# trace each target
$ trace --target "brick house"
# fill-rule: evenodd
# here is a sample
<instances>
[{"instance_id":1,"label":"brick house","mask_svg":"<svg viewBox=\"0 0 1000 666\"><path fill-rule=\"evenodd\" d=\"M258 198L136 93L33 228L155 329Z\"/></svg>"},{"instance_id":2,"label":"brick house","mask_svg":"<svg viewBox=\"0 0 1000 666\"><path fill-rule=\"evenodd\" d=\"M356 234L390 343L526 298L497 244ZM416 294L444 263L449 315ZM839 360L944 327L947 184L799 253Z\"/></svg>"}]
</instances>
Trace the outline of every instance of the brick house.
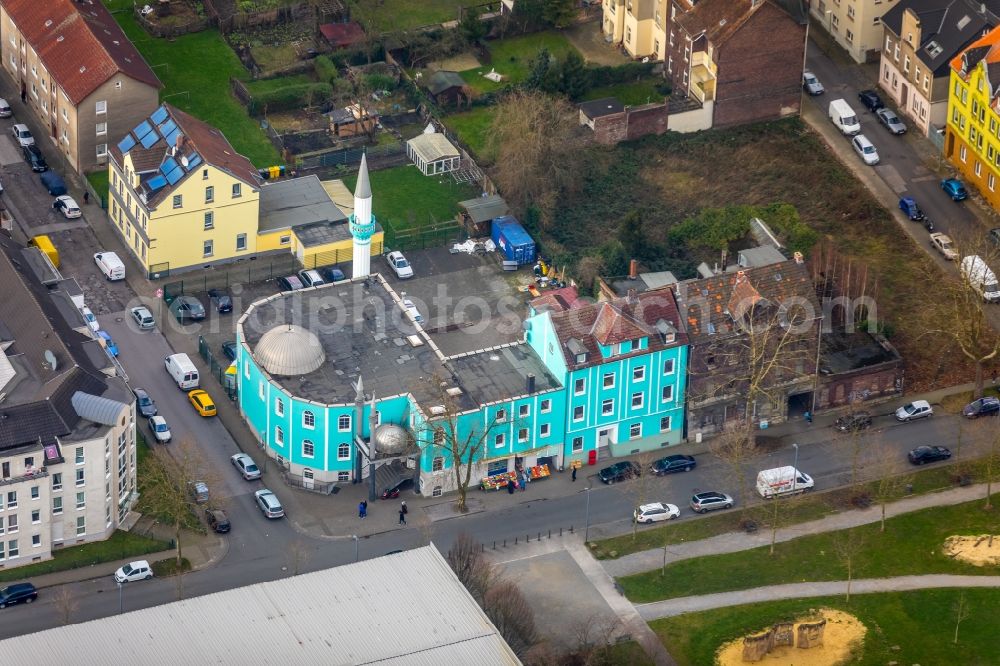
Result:
<instances>
[{"instance_id":1,"label":"brick house","mask_svg":"<svg viewBox=\"0 0 1000 666\"><path fill-rule=\"evenodd\" d=\"M47 129L46 134L78 172L83 172L108 165L108 146L140 122L157 107L161 83L100 0L0 0L0 38L3 67L19 88L28 108Z\"/></svg>"},{"instance_id":2,"label":"brick house","mask_svg":"<svg viewBox=\"0 0 1000 666\"><path fill-rule=\"evenodd\" d=\"M712 127L721 127L776 119L799 113L801 94L801 72L806 28L772 0L702 0L686 10L683 3L675 2L667 26L666 55L666 71L675 91L683 91L706 107L712 107Z\"/></svg>"}]
</instances>

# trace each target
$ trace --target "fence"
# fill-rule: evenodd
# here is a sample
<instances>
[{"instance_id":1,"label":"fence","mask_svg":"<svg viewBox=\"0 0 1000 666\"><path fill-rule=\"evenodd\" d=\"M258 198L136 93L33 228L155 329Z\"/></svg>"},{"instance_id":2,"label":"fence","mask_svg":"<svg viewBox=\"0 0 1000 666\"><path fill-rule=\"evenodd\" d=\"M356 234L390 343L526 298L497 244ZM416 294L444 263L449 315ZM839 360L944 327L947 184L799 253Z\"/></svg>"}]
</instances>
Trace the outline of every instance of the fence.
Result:
<instances>
[{"instance_id":1,"label":"fence","mask_svg":"<svg viewBox=\"0 0 1000 666\"><path fill-rule=\"evenodd\" d=\"M221 33L227 34L235 30L275 25L288 22L302 22L309 21L313 15L313 10L311 4L306 2L278 7L270 7L251 4L249 10L241 10L242 2L238 4L233 0L202 0L207 14L218 24Z\"/></svg>"},{"instance_id":2,"label":"fence","mask_svg":"<svg viewBox=\"0 0 1000 666\"><path fill-rule=\"evenodd\" d=\"M212 352L209 345L202 336L199 336L198 343L199 354L209 366L210 372L217 380L231 401L235 401L237 397L236 379L233 375L231 381L227 381L226 371L231 364L228 359L224 359L225 365L219 363Z\"/></svg>"},{"instance_id":3,"label":"fence","mask_svg":"<svg viewBox=\"0 0 1000 666\"><path fill-rule=\"evenodd\" d=\"M430 247L435 247L465 240L467 235L461 224L455 218L425 226L421 226L410 228L398 228L389 220L380 220L385 230L385 246L394 250L424 249Z\"/></svg>"},{"instance_id":4,"label":"fence","mask_svg":"<svg viewBox=\"0 0 1000 666\"><path fill-rule=\"evenodd\" d=\"M283 479L287 485L301 488L308 491L320 494L329 495L337 491L337 482L325 482L317 481L313 478L295 474L293 474L282 466L281 472Z\"/></svg>"},{"instance_id":5,"label":"fence","mask_svg":"<svg viewBox=\"0 0 1000 666\"><path fill-rule=\"evenodd\" d=\"M299 267L298 259L290 253L283 253L266 260L258 259L239 264L231 265L226 269L214 269L200 274L193 272L189 277L163 285L164 299L168 304L177 296L189 293L202 293L214 288L226 290L235 285L251 285L265 282L294 273Z\"/></svg>"},{"instance_id":6,"label":"fence","mask_svg":"<svg viewBox=\"0 0 1000 666\"><path fill-rule=\"evenodd\" d=\"M343 166L351 166L360 164L362 155L367 154L369 165L380 159L386 160L401 157L405 160L406 147L403 142L373 146L343 149L336 149L299 156L296 163L299 170L325 168Z\"/></svg>"}]
</instances>

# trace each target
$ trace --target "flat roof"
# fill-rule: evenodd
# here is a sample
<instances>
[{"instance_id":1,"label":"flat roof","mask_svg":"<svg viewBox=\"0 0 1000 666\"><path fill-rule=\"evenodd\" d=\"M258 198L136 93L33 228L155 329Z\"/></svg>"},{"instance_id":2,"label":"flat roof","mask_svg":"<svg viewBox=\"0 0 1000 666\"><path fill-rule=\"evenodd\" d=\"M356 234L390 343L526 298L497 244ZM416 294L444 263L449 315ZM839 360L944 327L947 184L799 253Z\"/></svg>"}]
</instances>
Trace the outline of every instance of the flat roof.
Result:
<instances>
[{"instance_id":1,"label":"flat roof","mask_svg":"<svg viewBox=\"0 0 1000 666\"><path fill-rule=\"evenodd\" d=\"M460 202L458 205L465 210L473 221L477 223L485 222L509 214L509 207L506 201L500 195L488 195L490 196L480 197Z\"/></svg>"},{"instance_id":2,"label":"flat roof","mask_svg":"<svg viewBox=\"0 0 1000 666\"><path fill-rule=\"evenodd\" d=\"M293 232L303 247L314 247L351 239L351 235L348 220L329 222L318 222L295 226ZM376 233L382 232L381 226L376 222Z\"/></svg>"},{"instance_id":3,"label":"flat roof","mask_svg":"<svg viewBox=\"0 0 1000 666\"><path fill-rule=\"evenodd\" d=\"M529 374L535 377L532 393L551 391L562 387L558 380L550 373L528 344L518 343L513 345L453 357L449 361L459 379L460 387L480 404L501 401L529 393L527 386Z\"/></svg>"},{"instance_id":4,"label":"flat roof","mask_svg":"<svg viewBox=\"0 0 1000 666\"><path fill-rule=\"evenodd\" d=\"M142 664L210 663L235 665L305 663L437 666L444 664L476 664L480 666L509 666L521 663L433 544L356 563L183 600L0 641L0 649L10 663L35 663L43 653L47 662L102 664L113 653L115 662Z\"/></svg>"},{"instance_id":5,"label":"flat roof","mask_svg":"<svg viewBox=\"0 0 1000 666\"><path fill-rule=\"evenodd\" d=\"M587 117L591 119L623 112L625 108L624 104L614 97L608 97L579 104L579 108Z\"/></svg>"},{"instance_id":6,"label":"flat roof","mask_svg":"<svg viewBox=\"0 0 1000 666\"><path fill-rule=\"evenodd\" d=\"M339 209L348 217L353 213L354 207L354 196L350 189L339 179L321 181L322 186L330 198Z\"/></svg>"},{"instance_id":7,"label":"flat roof","mask_svg":"<svg viewBox=\"0 0 1000 666\"><path fill-rule=\"evenodd\" d=\"M317 176L313 175L267 183L260 188L260 201L258 230L264 232L290 228L301 225L328 222L343 222L347 219L343 212L334 204Z\"/></svg>"}]
</instances>

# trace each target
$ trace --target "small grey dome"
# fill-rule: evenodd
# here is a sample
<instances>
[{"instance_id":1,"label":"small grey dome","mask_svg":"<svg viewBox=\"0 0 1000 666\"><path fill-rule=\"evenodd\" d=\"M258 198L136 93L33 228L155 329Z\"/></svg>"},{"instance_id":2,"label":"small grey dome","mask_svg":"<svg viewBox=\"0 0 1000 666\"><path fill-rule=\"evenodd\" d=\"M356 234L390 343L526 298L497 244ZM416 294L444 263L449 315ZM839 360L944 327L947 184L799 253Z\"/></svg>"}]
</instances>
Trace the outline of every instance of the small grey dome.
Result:
<instances>
[{"instance_id":1,"label":"small grey dome","mask_svg":"<svg viewBox=\"0 0 1000 666\"><path fill-rule=\"evenodd\" d=\"M375 449L379 455L393 455L400 454L407 450L410 440L409 435L405 429L400 426L393 424L387 423L378 426L375 430Z\"/></svg>"},{"instance_id":2,"label":"small grey dome","mask_svg":"<svg viewBox=\"0 0 1000 666\"><path fill-rule=\"evenodd\" d=\"M291 324L284 324L275 327L265 333L257 343L254 354L257 361L269 374L277 376L290 376L305 375L319 368L325 362L325 354L319 340L316 335L300 326Z\"/></svg>"}]
</instances>

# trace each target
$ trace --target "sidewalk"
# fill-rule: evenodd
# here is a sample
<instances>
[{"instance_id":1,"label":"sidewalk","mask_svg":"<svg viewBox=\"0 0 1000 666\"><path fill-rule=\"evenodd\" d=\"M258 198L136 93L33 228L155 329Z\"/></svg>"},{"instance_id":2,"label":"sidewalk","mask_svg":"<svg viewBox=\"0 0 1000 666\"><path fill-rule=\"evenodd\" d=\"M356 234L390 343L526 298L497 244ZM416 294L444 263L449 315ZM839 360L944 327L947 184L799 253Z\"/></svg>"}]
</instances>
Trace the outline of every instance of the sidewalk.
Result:
<instances>
[{"instance_id":1,"label":"sidewalk","mask_svg":"<svg viewBox=\"0 0 1000 666\"><path fill-rule=\"evenodd\" d=\"M666 560L667 564L690 558L743 551L769 545L772 537L768 530L752 534L733 532L694 542L672 545L668 548ZM785 542L802 536L846 529L881 521L881 507L874 505L865 509L856 509L838 513L816 520L778 529L775 538L776 542ZM888 518L932 507L953 505L985 498L987 484L977 484L907 498L887 505L885 514ZM651 571L662 566L664 561L664 550L659 548L636 553L614 560L602 561L604 568L611 576L618 577Z\"/></svg>"},{"instance_id":2,"label":"sidewalk","mask_svg":"<svg viewBox=\"0 0 1000 666\"><path fill-rule=\"evenodd\" d=\"M771 586L738 591L680 598L639 605L635 607L644 622L694 612L739 605L777 600L839 595L847 594L847 581L797 583ZM935 574L876 579L862 579L851 581L851 594L907 591L937 588L1000 588L1000 576L987 576Z\"/></svg>"}]
</instances>

